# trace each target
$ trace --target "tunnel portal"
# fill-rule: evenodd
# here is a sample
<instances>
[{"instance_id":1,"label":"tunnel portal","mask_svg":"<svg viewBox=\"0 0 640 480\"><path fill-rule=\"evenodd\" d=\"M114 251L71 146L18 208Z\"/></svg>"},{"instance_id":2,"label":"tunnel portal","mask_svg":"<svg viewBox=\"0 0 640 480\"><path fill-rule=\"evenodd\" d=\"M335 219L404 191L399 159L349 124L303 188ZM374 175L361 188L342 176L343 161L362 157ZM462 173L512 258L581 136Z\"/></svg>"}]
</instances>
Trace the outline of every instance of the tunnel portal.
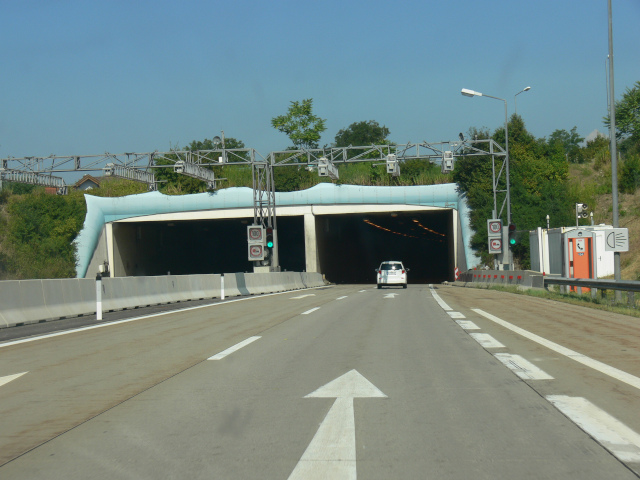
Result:
<instances>
[{"instance_id":1,"label":"tunnel portal","mask_svg":"<svg viewBox=\"0 0 640 480\"><path fill-rule=\"evenodd\" d=\"M409 270L409 283L437 283L450 279L454 268L454 226L452 209L437 209L424 211L315 215L315 231L319 271L332 283L375 284L375 270L384 260L401 260ZM180 275L243 272L253 272L253 263L247 259L246 227L253 222L253 218L227 218L221 219L117 222L113 224L114 264L116 276ZM282 215L277 218L280 266L283 271L306 271L305 231L304 217L300 215Z\"/></svg>"}]
</instances>

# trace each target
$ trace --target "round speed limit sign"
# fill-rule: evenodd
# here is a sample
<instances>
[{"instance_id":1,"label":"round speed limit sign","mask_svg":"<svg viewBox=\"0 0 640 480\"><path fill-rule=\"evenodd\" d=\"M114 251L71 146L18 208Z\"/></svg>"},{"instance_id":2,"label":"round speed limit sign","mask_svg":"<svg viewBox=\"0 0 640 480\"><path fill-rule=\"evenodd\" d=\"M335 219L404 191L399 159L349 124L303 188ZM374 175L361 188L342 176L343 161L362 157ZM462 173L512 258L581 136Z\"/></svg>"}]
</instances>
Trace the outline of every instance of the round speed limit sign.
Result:
<instances>
[{"instance_id":1,"label":"round speed limit sign","mask_svg":"<svg viewBox=\"0 0 640 480\"><path fill-rule=\"evenodd\" d=\"M490 232L495 233L500 233L501 231L502 226L501 221L489 221L489 228Z\"/></svg>"}]
</instances>

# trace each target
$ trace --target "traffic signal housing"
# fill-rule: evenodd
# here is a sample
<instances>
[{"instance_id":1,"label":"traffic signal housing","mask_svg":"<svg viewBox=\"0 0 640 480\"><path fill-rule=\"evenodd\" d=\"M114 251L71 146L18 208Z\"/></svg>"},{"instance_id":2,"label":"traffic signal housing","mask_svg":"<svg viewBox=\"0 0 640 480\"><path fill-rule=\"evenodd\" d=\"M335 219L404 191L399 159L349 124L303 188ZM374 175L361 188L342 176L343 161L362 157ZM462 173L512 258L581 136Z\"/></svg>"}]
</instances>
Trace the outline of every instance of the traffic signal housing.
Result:
<instances>
[{"instance_id":1,"label":"traffic signal housing","mask_svg":"<svg viewBox=\"0 0 640 480\"><path fill-rule=\"evenodd\" d=\"M586 218L589 216L588 205L584 203L577 203L576 206L576 216L579 218Z\"/></svg>"},{"instance_id":2,"label":"traffic signal housing","mask_svg":"<svg viewBox=\"0 0 640 480\"><path fill-rule=\"evenodd\" d=\"M273 261L274 234L272 226L265 229L265 254L264 259L262 263L264 265L271 265Z\"/></svg>"},{"instance_id":3,"label":"traffic signal housing","mask_svg":"<svg viewBox=\"0 0 640 480\"><path fill-rule=\"evenodd\" d=\"M508 243L510 247L514 247L517 243L516 232L516 228L515 224L511 223L508 227Z\"/></svg>"},{"instance_id":4,"label":"traffic signal housing","mask_svg":"<svg viewBox=\"0 0 640 480\"><path fill-rule=\"evenodd\" d=\"M273 232L273 228L271 227L267 227L266 230L266 247L270 249L274 248Z\"/></svg>"}]
</instances>

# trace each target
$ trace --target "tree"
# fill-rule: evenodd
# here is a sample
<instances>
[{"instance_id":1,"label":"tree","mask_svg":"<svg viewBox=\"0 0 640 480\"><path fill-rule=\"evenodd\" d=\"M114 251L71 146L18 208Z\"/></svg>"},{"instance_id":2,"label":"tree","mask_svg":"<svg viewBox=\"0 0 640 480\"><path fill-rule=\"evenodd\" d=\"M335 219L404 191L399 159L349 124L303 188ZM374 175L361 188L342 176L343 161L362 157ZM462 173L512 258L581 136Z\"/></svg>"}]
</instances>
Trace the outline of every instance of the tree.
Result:
<instances>
[{"instance_id":1,"label":"tree","mask_svg":"<svg viewBox=\"0 0 640 480\"><path fill-rule=\"evenodd\" d=\"M550 146L557 146L561 147L567 160L573 163L582 163L584 160L579 144L585 139L577 133L577 128L575 125L569 133L563 129L555 130L549 137L548 142Z\"/></svg>"},{"instance_id":2,"label":"tree","mask_svg":"<svg viewBox=\"0 0 640 480\"><path fill-rule=\"evenodd\" d=\"M365 121L355 122L345 129L339 130L335 138L335 146L338 147L375 145L388 144L387 136L391 133L386 126L380 126L378 122L373 120Z\"/></svg>"},{"instance_id":3,"label":"tree","mask_svg":"<svg viewBox=\"0 0 640 480\"><path fill-rule=\"evenodd\" d=\"M616 138L621 139L631 138L634 144L640 143L640 81L637 81L633 88L627 88L621 99L615 103L616 133ZM610 128L610 116L604 117L604 124Z\"/></svg>"},{"instance_id":4,"label":"tree","mask_svg":"<svg viewBox=\"0 0 640 480\"><path fill-rule=\"evenodd\" d=\"M530 230L545 225L545 217L549 213L558 225L570 224L572 217L572 200L568 190L568 166L561 148L549 148L545 141L538 140L528 132L520 117L513 115L509 123L510 185L512 222L516 225L519 232ZM481 254L485 263L493 263L493 257L487 253L487 236L486 219L491 218L493 207L492 169L491 156L464 156L457 160L452 179L458 184L460 190L466 194L468 204L471 209L471 226L475 232L471 240L471 246ZM514 250L515 262L524 269L529 265L529 250L528 235L521 235L522 240ZM496 129L492 137L494 141L505 144L504 127ZM470 131L470 138L485 138L486 132ZM505 190L504 176L500 176L497 191ZM498 211L504 198L501 194L498 198Z\"/></svg>"},{"instance_id":5,"label":"tree","mask_svg":"<svg viewBox=\"0 0 640 480\"><path fill-rule=\"evenodd\" d=\"M307 149L318 148L318 143L322 132L326 131L325 120L313 114L312 109L313 99L305 99L300 102L293 100L286 114L272 118L271 123L274 128L288 136L296 149Z\"/></svg>"}]
</instances>

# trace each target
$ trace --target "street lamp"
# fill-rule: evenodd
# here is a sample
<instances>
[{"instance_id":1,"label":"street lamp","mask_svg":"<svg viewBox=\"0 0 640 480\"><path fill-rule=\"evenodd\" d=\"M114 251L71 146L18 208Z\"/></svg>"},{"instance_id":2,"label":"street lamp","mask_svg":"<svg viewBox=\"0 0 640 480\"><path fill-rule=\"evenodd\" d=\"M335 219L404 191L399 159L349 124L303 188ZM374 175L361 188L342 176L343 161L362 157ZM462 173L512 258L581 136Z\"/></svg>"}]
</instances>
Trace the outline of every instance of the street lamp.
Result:
<instances>
[{"instance_id":1,"label":"street lamp","mask_svg":"<svg viewBox=\"0 0 640 480\"><path fill-rule=\"evenodd\" d=\"M517 98L516 98L518 95L531 89L531 88L529 85L522 90L516 94L514 96L515 108L515 112L517 116Z\"/></svg>"},{"instance_id":2,"label":"street lamp","mask_svg":"<svg viewBox=\"0 0 640 480\"><path fill-rule=\"evenodd\" d=\"M506 171L506 191L507 213L507 225L511 225L511 215L510 192L510 182L509 159L508 134L508 116L507 101L504 99L480 93L473 90L462 88L461 94L468 97L481 96L487 97L503 101L505 108L505 149L506 153L505 157ZM512 257L511 252L507 247L508 256L506 263L511 265Z\"/></svg>"},{"instance_id":3,"label":"street lamp","mask_svg":"<svg viewBox=\"0 0 640 480\"><path fill-rule=\"evenodd\" d=\"M507 224L511 224L510 190L509 171L509 159L508 136L508 120L507 101L504 99L477 92L473 90L463 88L461 91L461 94L468 97L481 96L487 97L503 101L505 106L505 146L506 156L505 160L506 166L506 176L507 198Z\"/></svg>"}]
</instances>

